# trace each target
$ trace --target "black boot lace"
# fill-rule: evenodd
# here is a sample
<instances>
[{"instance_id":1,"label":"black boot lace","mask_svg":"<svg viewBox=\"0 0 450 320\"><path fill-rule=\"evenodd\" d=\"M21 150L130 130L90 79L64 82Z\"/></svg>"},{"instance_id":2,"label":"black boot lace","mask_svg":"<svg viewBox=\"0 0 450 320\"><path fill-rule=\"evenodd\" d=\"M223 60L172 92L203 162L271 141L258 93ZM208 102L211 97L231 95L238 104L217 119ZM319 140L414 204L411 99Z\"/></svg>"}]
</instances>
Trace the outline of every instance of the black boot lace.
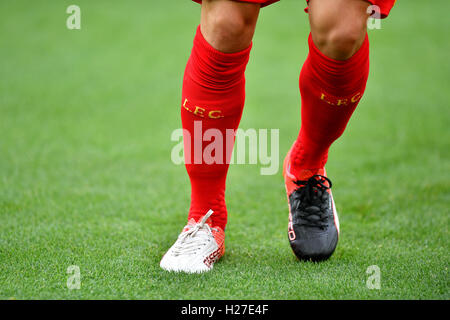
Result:
<instances>
[{"instance_id":1,"label":"black boot lace","mask_svg":"<svg viewBox=\"0 0 450 320\"><path fill-rule=\"evenodd\" d=\"M298 180L293 182L299 186L290 196L291 209L292 215L296 217L296 225L300 225L314 228L318 228L323 230L327 228L327 223L329 216L328 207L329 209L329 198L330 196L327 190L331 188L332 184L330 180L326 177L321 175L314 175L307 180Z\"/></svg>"}]
</instances>

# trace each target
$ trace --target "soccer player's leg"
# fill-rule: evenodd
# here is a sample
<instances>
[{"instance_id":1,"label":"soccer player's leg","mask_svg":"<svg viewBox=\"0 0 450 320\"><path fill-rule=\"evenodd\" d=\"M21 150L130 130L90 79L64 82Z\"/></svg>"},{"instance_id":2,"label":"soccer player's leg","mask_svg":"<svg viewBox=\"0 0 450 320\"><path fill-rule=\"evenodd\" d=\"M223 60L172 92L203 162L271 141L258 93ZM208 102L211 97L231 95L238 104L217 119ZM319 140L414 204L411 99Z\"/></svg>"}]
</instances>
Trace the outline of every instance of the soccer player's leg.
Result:
<instances>
[{"instance_id":1,"label":"soccer player's leg","mask_svg":"<svg viewBox=\"0 0 450 320\"><path fill-rule=\"evenodd\" d=\"M284 176L289 205L289 219L288 234L291 246L297 257L304 260L323 260L329 258L336 248L339 232L339 223L335 206L331 191L331 181L327 178L325 170L329 149L332 143L341 136L352 114L364 93L369 71L369 49L366 26L368 16L366 12L369 3L361 0L309 0L309 16L311 31L309 38L309 54L300 74L299 84L301 96L301 127L298 137L285 159L284 166Z\"/></svg>"},{"instance_id":2,"label":"soccer player's leg","mask_svg":"<svg viewBox=\"0 0 450 320\"><path fill-rule=\"evenodd\" d=\"M234 134L229 134L237 129L243 110L245 94L245 82L244 73L248 60L260 5L226 0L203 0L201 12L201 23L195 35L193 48L184 73L181 104L181 116L184 133L184 147L186 166L191 185L191 201L187 224L175 243L164 256L160 263L161 267L167 270L189 272L201 272L210 270L216 260L224 254L224 232L227 220L227 212L225 202L225 183L234 141ZM212 151L208 146L214 142L214 147Z\"/></svg>"}]
</instances>

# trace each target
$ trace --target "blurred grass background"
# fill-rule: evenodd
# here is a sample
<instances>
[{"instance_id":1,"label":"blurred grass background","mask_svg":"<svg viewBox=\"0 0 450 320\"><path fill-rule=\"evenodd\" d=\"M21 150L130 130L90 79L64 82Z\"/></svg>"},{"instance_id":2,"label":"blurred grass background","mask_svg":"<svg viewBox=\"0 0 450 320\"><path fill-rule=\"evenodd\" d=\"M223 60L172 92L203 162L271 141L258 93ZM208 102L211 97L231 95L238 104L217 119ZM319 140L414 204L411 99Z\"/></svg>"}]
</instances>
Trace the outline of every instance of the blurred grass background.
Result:
<instances>
[{"instance_id":1,"label":"blurred grass background","mask_svg":"<svg viewBox=\"0 0 450 320\"><path fill-rule=\"evenodd\" d=\"M427 6L421 1L398 1L389 18L382 21L382 29L369 31L371 43L371 70L367 90L344 135L331 149L327 170L334 183L333 191L340 217L342 234L337 250L329 261L318 264L297 262L290 250L286 236L287 209L281 173L271 176L259 176L259 166L235 165L230 168L227 192L229 219L227 230L227 253L211 273L200 275L169 274L159 269L159 260L175 239L185 222L189 200L189 183L183 166L176 166L170 160L172 130L180 127L179 110L182 75L199 19L200 7L189 0L115 2L77 0L81 10L81 30L68 30L66 9L73 1L0 1L0 299L66 298L193 299L449 299L449 172L450 76L448 31L450 2L441 0ZM303 1L284 0L261 11L247 73L247 98L241 128L280 128L280 163L298 132L300 116L298 73L307 54L308 23ZM71 265L80 266L82 286L80 290L68 290L66 268ZM366 268L377 264L381 270L381 290L368 290Z\"/></svg>"}]
</instances>

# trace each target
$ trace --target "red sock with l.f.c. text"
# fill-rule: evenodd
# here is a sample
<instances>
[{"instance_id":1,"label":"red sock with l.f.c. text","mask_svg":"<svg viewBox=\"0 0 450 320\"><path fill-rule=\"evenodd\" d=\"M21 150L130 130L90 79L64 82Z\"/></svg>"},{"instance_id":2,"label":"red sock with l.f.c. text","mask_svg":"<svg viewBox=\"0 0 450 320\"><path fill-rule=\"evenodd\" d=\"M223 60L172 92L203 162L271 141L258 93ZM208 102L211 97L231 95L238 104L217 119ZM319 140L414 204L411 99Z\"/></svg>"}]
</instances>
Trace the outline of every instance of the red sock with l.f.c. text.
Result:
<instances>
[{"instance_id":1,"label":"red sock with l.f.c. text","mask_svg":"<svg viewBox=\"0 0 450 320\"><path fill-rule=\"evenodd\" d=\"M231 137L229 132L237 129L241 118L245 97L245 82L244 73L249 57L251 46L239 52L233 53L224 53L215 49L204 39L199 26L196 33L192 50L184 74L181 105L181 116L184 133L184 148L186 167L191 183L191 201L188 219L194 218L197 222L210 208L215 212L211 217L213 225L225 229L227 218L227 212L225 202L225 183L234 142L234 133Z\"/></svg>"},{"instance_id":2,"label":"red sock with l.f.c. text","mask_svg":"<svg viewBox=\"0 0 450 320\"><path fill-rule=\"evenodd\" d=\"M300 75L299 84L301 96L301 127L298 137L291 150L291 173L299 179L305 179L323 169L327 161L329 146L342 135L352 114L364 93L369 71L369 43L367 35L362 45L354 55L346 60L334 60L321 53L314 43L310 34L308 39L309 45L309 54L302 68Z\"/></svg>"}]
</instances>

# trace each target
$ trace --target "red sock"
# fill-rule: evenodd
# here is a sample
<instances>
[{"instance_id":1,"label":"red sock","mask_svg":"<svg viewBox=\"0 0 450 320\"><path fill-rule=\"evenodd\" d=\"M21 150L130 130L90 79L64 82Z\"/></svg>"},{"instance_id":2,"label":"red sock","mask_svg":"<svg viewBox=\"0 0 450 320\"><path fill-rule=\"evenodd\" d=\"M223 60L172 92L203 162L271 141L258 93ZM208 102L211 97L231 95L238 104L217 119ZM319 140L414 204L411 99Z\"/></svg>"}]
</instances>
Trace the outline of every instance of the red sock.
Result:
<instances>
[{"instance_id":1,"label":"red sock","mask_svg":"<svg viewBox=\"0 0 450 320\"><path fill-rule=\"evenodd\" d=\"M301 71L299 83L301 95L301 130L291 152L291 171L297 178L302 179L314 174L325 166L328 156L328 150L332 143L342 135L350 118L365 90L369 69L369 43L367 35L360 49L348 60L340 61L329 58L320 52L313 42L311 34L308 39L309 45L309 54Z\"/></svg>"},{"instance_id":2,"label":"red sock","mask_svg":"<svg viewBox=\"0 0 450 320\"><path fill-rule=\"evenodd\" d=\"M191 137L184 135L184 146L186 167L191 183L191 204L188 219L194 218L197 222L211 208L215 213L211 216L213 225L224 229L227 221L227 212L225 202L225 182L234 141L234 134L227 146L226 139L226 129L236 130L239 124L245 100L245 82L244 73L249 57L251 46L244 50L236 53L223 53L213 48L203 37L198 26L191 54L186 67L183 81L181 115L183 129L188 131ZM202 137L207 129L217 129L209 132L215 137L207 141L202 141ZM207 148L212 142L222 144L210 154ZM204 151L214 157L214 163L202 156ZM223 138L222 143L215 138L220 133Z\"/></svg>"}]
</instances>

